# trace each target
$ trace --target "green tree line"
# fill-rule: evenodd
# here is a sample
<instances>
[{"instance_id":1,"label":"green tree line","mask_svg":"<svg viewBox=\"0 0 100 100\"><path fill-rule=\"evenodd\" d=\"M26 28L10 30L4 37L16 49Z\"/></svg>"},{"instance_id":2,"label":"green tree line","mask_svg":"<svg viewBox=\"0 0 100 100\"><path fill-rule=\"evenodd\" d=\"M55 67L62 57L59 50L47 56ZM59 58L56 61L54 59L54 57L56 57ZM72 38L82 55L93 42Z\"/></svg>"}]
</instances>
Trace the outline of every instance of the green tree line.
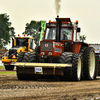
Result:
<instances>
[{"instance_id":1,"label":"green tree line","mask_svg":"<svg viewBox=\"0 0 100 100\"><path fill-rule=\"evenodd\" d=\"M35 38L35 40L34 38L36 46L40 45L39 44L40 36L39 28L40 30L41 22L39 21L32 20L31 22L26 24L25 31L21 34L26 34L31 36Z\"/></svg>"},{"instance_id":2,"label":"green tree line","mask_svg":"<svg viewBox=\"0 0 100 100\"><path fill-rule=\"evenodd\" d=\"M13 23L9 22L9 15L5 14L0 14L0 49L3 49L5 45L8 45L6 44L10 43L10 39L15 35L14 28L15 27L11 27L11 24Z\"/></svg>"},{"instance_id":3,"label":"green tree line","mask_svg":"<svg viewBox=\"0 0 100 100\"><path fill-rule=\"evenodd\" d=\"M5 14L0 14L0 49L3 49L5 45L8 45L6 44L10 43L11 38L14 36L15 36L14 27L11 27L11 24L13 23L9 22L9 14L8 16L5 12ZM26 23L25 30L22 34L26 34L31 36L35 38L34 41L35 39L35 43L38 47L40 38L40 34L39 30L41 26L41 22L39 21L31 20L30 23ZM81 35L80 38L80 39L83 43L85 39L86 41L86 36L85 35Z\"/></svg>"}]
</instances>

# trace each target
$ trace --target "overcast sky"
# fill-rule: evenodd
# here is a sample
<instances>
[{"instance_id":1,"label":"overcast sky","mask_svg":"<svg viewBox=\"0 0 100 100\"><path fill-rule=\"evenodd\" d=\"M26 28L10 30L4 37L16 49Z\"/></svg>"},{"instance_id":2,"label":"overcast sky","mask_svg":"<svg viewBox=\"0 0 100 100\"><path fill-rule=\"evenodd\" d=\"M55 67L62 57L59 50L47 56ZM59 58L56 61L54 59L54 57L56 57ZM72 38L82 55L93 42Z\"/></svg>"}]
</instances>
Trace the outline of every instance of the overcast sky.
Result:
<instances>
[{"instance_id":1,"label":"overcast sky","mask_svg":"<svg viewBox=\"0 0 100 100\"><path fill-rule=\"evenodd\" d=\"M3 13L8 13L6 14L10 16L10 22L12 22L12 25L15 29L16 34L22 34L20 33L24 32L26 23L28 23L32 20L40 21L41 20L46 20L48 22L49 18L50 19L54 21L56 16L55 4L55 0L0 0L0 14ZM86 42L91 43L100 43L100 0L61 0L60 5L61 3L61 7L59 12L59 16L62 17L70 17L73 22L76 22L74 21L79 20L79 27L81 27L81 35L85 35L86 37Z\"/></svg>"}]
</instances>

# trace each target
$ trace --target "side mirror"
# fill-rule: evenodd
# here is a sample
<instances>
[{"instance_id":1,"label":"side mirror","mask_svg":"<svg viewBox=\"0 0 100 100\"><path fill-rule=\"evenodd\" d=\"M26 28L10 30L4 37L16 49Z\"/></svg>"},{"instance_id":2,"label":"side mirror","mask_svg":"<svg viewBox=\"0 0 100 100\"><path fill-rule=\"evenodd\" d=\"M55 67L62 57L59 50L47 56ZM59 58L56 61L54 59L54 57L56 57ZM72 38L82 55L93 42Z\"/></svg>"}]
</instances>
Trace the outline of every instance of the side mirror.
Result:
<instances>
[{"instance_id":1,"label":"side mirror","mask_svg":"<svg viewBox=\"0 0 100 100\"><path fill-rule=\"evenodd\" d=\"M81 32L81 28L77 28L77 32Z\"/></svg>"}]
</instances>

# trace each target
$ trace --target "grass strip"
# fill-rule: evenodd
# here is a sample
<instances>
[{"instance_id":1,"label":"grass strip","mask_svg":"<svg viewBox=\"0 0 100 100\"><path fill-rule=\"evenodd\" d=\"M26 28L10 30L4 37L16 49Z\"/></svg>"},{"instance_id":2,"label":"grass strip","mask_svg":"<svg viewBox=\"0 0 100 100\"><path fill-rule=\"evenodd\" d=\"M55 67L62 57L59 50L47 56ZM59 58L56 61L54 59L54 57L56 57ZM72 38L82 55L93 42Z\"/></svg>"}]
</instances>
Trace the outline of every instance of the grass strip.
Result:
<instances>
[{"instance_id":1,"label":"grass strip","mask_svg":"<svg viewBox=\"0 0 100 100\"><path fill-rule=\"evenodd\" d=\"M16 72L0 72L0 74L16 74Z\"/></svg>"},{"instance_id":2,"label":"grass strip","mask_svg":"<svg viewBox=\"0 0 100 100\"><path fill-rule=\"evenodd\" d=\"M6 68L4 66L0 66L0 68Z\"/></svg>"}]
</instances>

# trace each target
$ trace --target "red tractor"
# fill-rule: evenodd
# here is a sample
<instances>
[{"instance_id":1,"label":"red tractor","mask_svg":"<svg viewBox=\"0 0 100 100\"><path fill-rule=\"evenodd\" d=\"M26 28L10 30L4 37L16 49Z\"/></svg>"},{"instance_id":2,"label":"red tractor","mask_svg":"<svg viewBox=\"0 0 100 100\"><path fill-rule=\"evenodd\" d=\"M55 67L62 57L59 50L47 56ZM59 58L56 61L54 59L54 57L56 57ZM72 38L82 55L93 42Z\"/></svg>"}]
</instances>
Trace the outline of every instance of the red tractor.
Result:
<instances>
[{"instance_id":1,"label":"red tractor","mask_svg":"<svg viewBox=\"0 0 100 100\"><path fill-rule=\"evenodd\" d=\"M36 47L35 51L31 52L26 52L23 58L20 58L20 56L18 56L16 65L17 67L17 76L19 80L29 79L31 79L29 78L37 80L36 79L47 76L52 76L59 77L60 80L73 80L78 81L82 79L90 80L96 78L97 74L97 67L95 63L95 55L94 48L90 47L89 46L87 43L80 42L80 28L78 28L78 21L77 21L74 23L71 22L70 18L61 18L57 17L55 22L48 21L50 22L46 24L46 28L44 32L43 40L40 42L40 46ZM22 59L20 63L19 60L19 59Z\"/></svg>"}]
</instances>

